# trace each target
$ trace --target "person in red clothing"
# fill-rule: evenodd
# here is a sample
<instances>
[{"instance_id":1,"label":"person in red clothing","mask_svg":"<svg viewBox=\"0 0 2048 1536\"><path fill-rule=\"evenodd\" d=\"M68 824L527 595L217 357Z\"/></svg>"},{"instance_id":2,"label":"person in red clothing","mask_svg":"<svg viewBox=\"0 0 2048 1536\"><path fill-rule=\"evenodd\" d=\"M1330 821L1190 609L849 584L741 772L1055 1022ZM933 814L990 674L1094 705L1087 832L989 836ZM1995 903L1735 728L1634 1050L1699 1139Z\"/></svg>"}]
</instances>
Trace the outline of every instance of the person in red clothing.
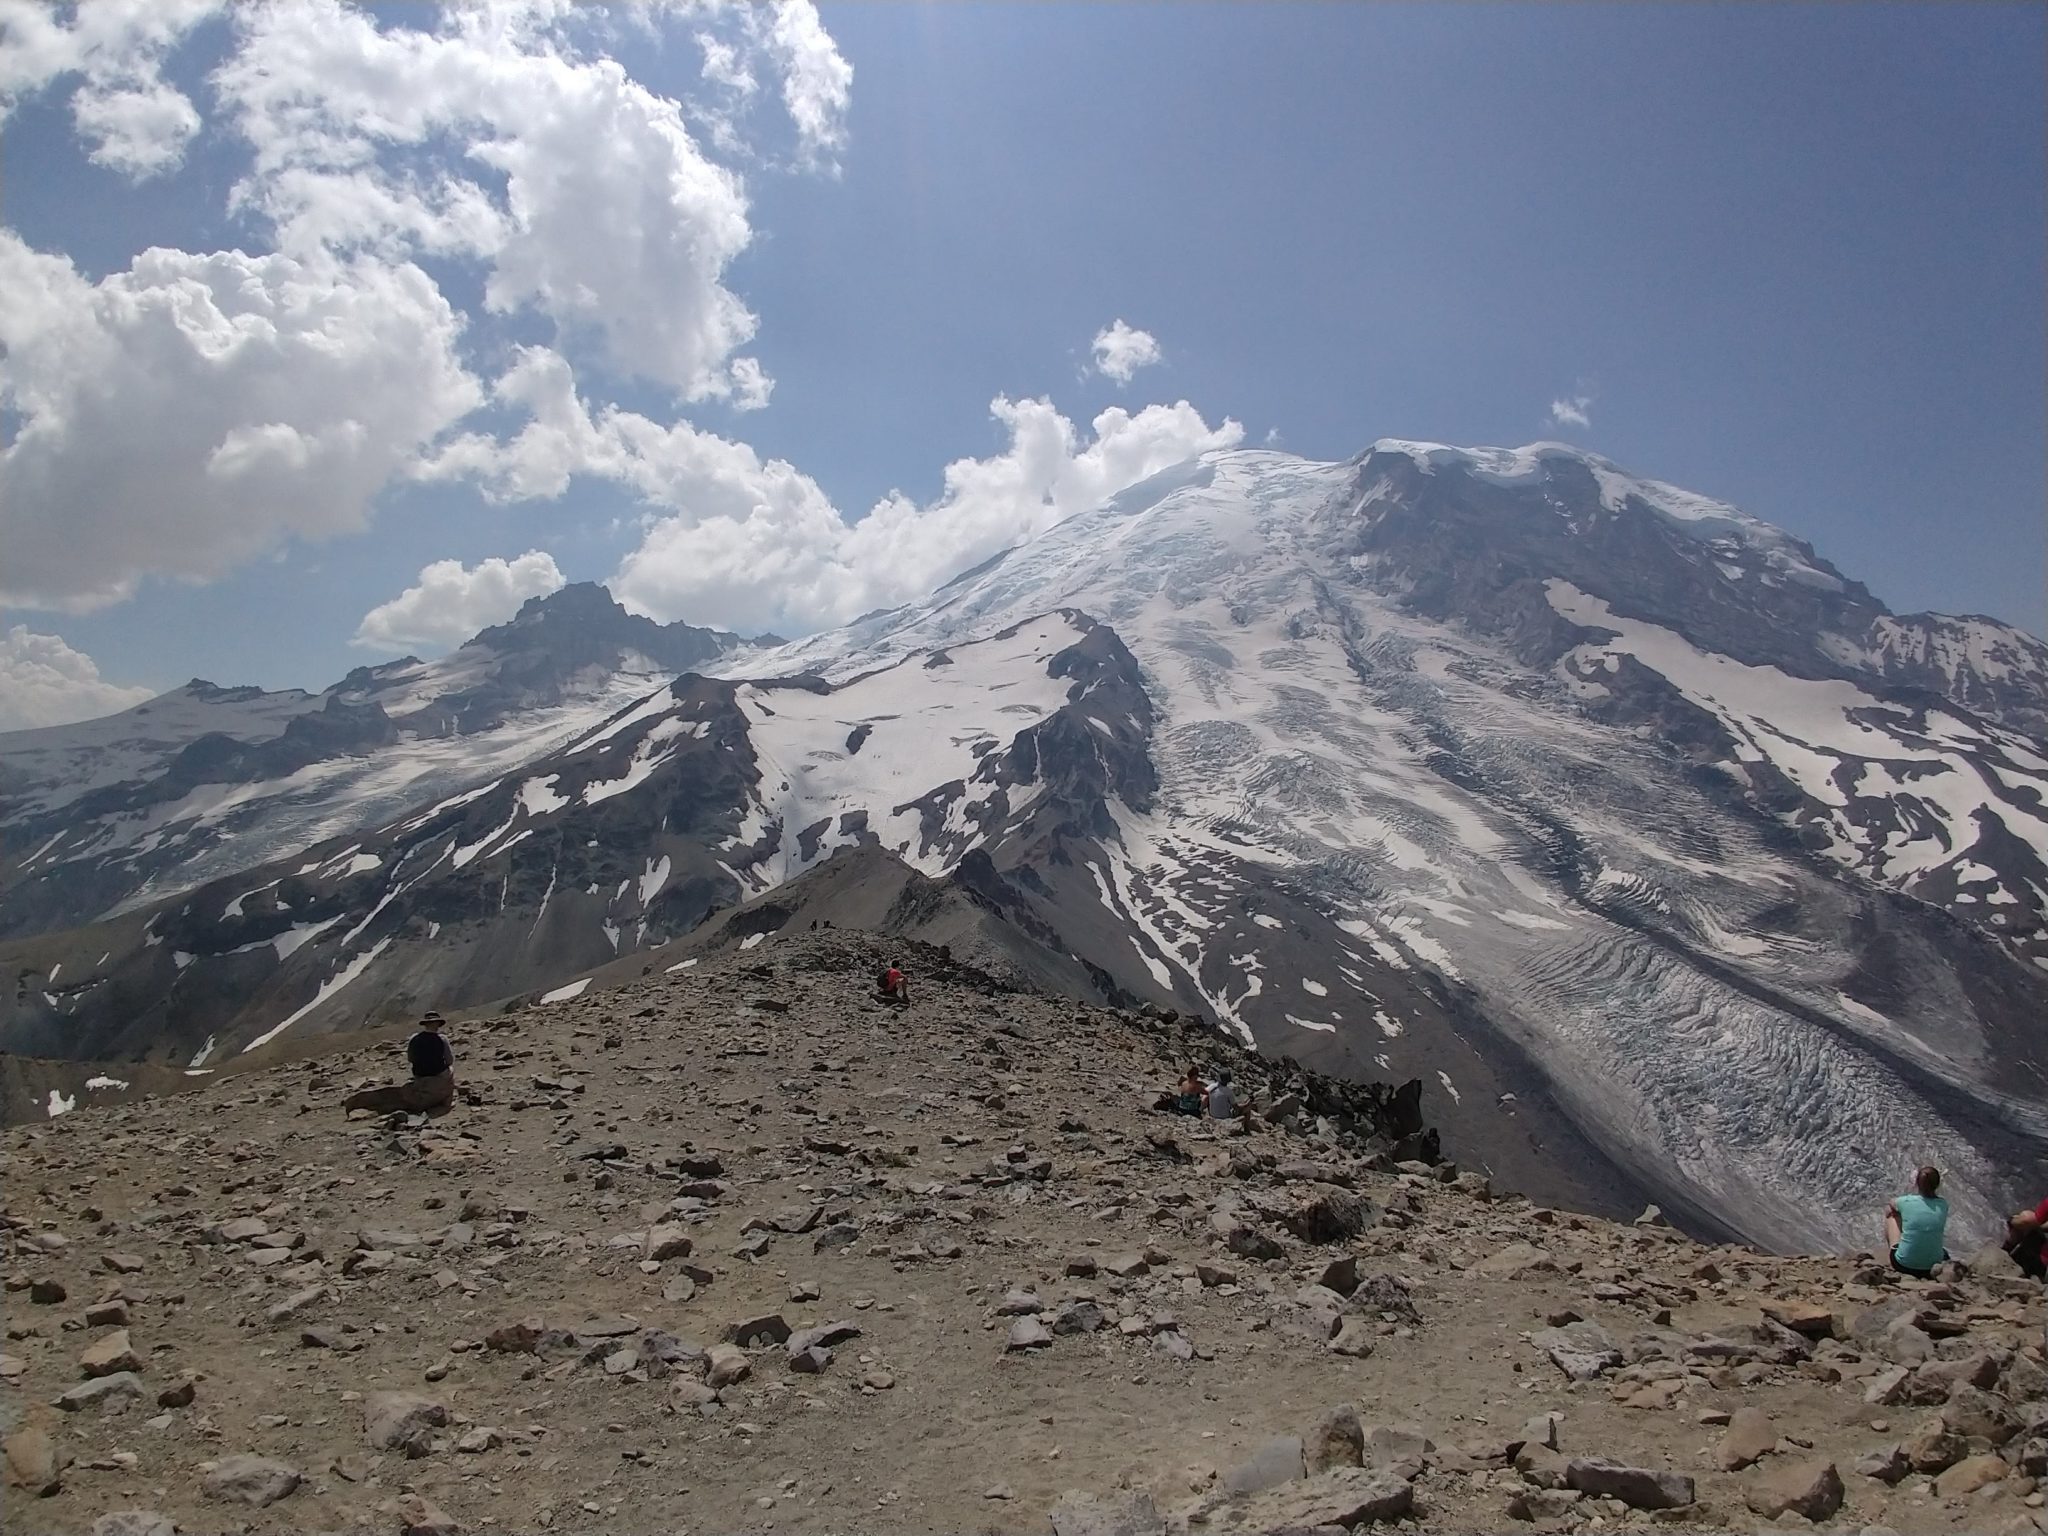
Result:
<instances>
[{"instance_id":1,"label":"person in red clothing","mask_svg":"<svg viewBox=\"0 0 2048 1536\"><path fill-rule=\"evenodd\" d=\"M884 968L878 977L878 995L883 999L900 1004L907 1005L909 1001L906 975L893 961Z\"/></svg>"},{"instance_id":2,"label":"person in red clothing","mask_svg":"<svg viewBox=\"0 0 2048 1536\"><path fill-rule=\"evenodd\" d=\"M2048 1256L2044 1256L2044 1243L2048 1243L2048 1198L2034 1208L2017 1212L2009 1220L2005 1248L2026 1275L2037 1279L2048 1278Z\"/></svg>"}]
</instances>

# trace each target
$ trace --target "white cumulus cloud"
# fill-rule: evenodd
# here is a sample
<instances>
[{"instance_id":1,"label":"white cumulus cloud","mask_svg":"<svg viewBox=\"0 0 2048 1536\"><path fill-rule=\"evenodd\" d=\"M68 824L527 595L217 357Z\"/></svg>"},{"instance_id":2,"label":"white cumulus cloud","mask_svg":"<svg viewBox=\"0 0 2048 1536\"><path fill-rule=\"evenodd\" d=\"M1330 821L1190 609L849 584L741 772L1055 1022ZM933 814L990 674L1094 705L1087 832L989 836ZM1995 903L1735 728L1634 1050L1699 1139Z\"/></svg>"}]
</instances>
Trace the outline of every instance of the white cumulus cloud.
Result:
<instances>
[{"instance_id":1,"label":"white cumulus cloud","mask_svg":"<svg viewBox=\"0 0 2048 1536\"><path fill-rule=\"evenodd\" d=\"M1119 317L1096 334L1091 344L1095 370L1119 384L1127 384L1139 369L1161 363L1163 355L1156 338L1148 332L1131 327Z\"/></svg>"},{"instance_id":2,"label":"white cumulus cloud","mask_svg":"<svg viewBox=\"0 0 2048 1536\"><path fill-rule=\"evenodd\" d=\"M1588 393L1581 392L1571 396L1554 399L1550 406L1549 421L1550 425L1567 426L1583 429L1590 428L1590 409L1594 398Z\"/></svg>"},{"instance_id":3,"label":"white cumulus cloud","mask_svg":"<svg viewBox=\"0 0 2048 1536\"><path fill-rule=\"evenodd\" d=\"M150 688L120 686L103 680L92 658L68 645L58 636L32 632L24 625L17 625L0 635L0 731L34 728L96 718L131 707L154 696Z\"/></svg>"},{"instance_id":4,"label":"white cumulus cloud","mask_svg":"<svg viewBox=\"0 0 2048 1536\"><path fill-rule=\"evenodd\" d=\"M20 428L0 458L0 602L82 610L128 597L145 575L211 580L294 535L315 540L364 527L372 497L426 445L481 402L481 390L456 355L462 322L426 274L411 263L304 261L286 255L196 254L154 247L98 283L0 229L0 406L20 414Z\"/></svg>"},{"instance_id":5,"label":"white cumulus cloud","mask_svg":"<svg viewBox=\"0 0 2048 1536\"><path fill-rule=\"evenodd\" d=\"M1212 428L1188 402L1104 410L1083 434L1046 399L993 400L990 412L1008 435L1007 447L990 457L959 459L945 469L940 495L928 503L894 491L856 522L847 521L816 482L787 463L681 421L669 425L613 406L590 407L564 358L531 348L495 386L498 402L527 414L523 428L504 441L473 433L450 442L422 468L427 476L473 478L497 500L561 497L578 475L606 479L632 490L651 510L640 544L624 558L610 585L622 602L654 617L745 628L813 629L921 596L960 571L1177 462L1242 441L1243 427L1229 419Z\"/></svg>"},{"instance_id":6,"label":"white cumulus cloud","mask_svg":"<svg viewBox=\"0 0 2048 1536\"><path fill-rule=\"evenodd\" d=\"M492 556L469 568L454 558L431 563L420 571L418 581L396 597L370 610L363 618L351 644L394 653L416 647L438 650L460 645L483 628L512 618L527 599L552 594L566 583L551 554L532 549L510 561Z\"/></svg>"},{"instance_id":7,"label":"white cumulus cloud","mask_svg":"<svg viewBox=\"0 0 2048 1536\"><path fill-rule=\"evenodd\" d=\"M224 0L93 0L62 7L46 0L13 0L0 11L0 123L20 102L63 81L76 81L71 101L74 125L92 160L138 180L176 167L202 122L191 100L161 77L162 64L195 26L223 9Z\"/></svg>"}]
</instances>

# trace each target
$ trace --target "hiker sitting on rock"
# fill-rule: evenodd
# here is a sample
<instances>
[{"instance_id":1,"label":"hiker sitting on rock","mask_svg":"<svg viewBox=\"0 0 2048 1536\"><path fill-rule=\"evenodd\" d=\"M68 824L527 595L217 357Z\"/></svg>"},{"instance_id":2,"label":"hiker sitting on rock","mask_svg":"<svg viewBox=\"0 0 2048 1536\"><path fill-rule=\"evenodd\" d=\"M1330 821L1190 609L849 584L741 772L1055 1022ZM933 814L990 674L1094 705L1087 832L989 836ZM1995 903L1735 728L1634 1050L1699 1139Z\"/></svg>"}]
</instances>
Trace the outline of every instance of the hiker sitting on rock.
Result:
<instances>
[{"instance_id":1,"label":"hiker sitting on rock","mask_svg":"<svg viewBox=\"0 0 2048 1536\"><path fill-rule=\"evenodd\" d=\"M2032 1209L2018 1212L2009 1219L2004 1248L2026 1276L2037 1279L2048 1278L2048 1254L2044 1254L2044 1248L2048 1248L2048 1198Z\"/></svg>"},{"instance_id":2,"label":"hiker sitting on rock","mask_svg":"<svg viewBox=\"0 0 2048 1536\"><path fill-rule=\"evenodd\" d=\"M909 1004L906 974L892 961L879 972L877 980L877 994L880 999L903 1005Z\"/></svg>"},{"instance_id":3,"label":"hiker sitting on rock","mask_svg":"<svg viewBox=\"0 0 2048 1536\"><path fill-rule=\"evenodd\" d=\"M1208 1088L1206 1099L1207 1112L1211 1118L1227 1122L1238 1115L1239 1108L1230 1070L1225 1068L1219 1071L1216 1082Z\"/></svg>"},{"instance_id":4,"label":"hiker sitting on rock","mask_svg":"<svg viewBox=\"0 0 2048 1536\"><path fill-rule=\"evenodd\" d=\"M359 1090L342 1101L345 1113L363 1109L374 1113L420 1113L446 1108L454 1100L453 1055L441 1032L445 1023L440 1013L431 1011L423 1016L406 1049L413 1076L407 1083Z\"/></svg>"},{"instance_id":5,"label":"hiker sitting on rock","mask_svg":"<svg viewBox=\"0 0 2048 1536\"><path fill-rule=\"evenodd\" d=\"M1940 1172L1931 1165L1918 1168L1915 1178L1915 1193L1898 1196L1889 1204L1885 1223L1890 1266L1897 1272L1927 1279L1935 1266L1949 1258L1944 1245L1949 1203L1937 1194L1940 1184Z\"/></svg>"}]
</instances>

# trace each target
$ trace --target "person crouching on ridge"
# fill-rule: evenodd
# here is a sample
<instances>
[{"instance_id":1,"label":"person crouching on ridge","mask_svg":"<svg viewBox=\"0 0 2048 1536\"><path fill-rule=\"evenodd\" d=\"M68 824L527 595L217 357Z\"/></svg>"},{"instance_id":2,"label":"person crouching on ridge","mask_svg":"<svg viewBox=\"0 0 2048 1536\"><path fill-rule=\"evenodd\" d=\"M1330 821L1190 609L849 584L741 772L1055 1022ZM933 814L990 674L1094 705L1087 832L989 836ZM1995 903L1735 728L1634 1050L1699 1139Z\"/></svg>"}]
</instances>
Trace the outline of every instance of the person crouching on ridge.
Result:
<instances>
[{"instance_id":1,"label":"person crouching on ridge","mask_svg":"<svg viewBox=\"0 0 2048 1536\"><path fill-rule=\"evenodd\" d=\"M446 1022L438 1012L430 1011L420 1019L417 1031L408 1042L407 1053L412 1075L408 1083L363 1089L349 1095L343 1102L344 1112L362 1110L377 1113L420 1113L447 1108L454 1099L453 1059L451 1050L441 1033Z\"/></svg>"},{"instance_id":2,"label":"person crouching on ridge","mask_svg":"<svg viewBox=\"0 0 2048 1536\"><path fill-rule=\"evenodd\" d=\"M877 979L877 995L880 999L901 1005L907 1005L909 1001L906 974L892 961L879 972Z\"/></svg>"}]
</instances>

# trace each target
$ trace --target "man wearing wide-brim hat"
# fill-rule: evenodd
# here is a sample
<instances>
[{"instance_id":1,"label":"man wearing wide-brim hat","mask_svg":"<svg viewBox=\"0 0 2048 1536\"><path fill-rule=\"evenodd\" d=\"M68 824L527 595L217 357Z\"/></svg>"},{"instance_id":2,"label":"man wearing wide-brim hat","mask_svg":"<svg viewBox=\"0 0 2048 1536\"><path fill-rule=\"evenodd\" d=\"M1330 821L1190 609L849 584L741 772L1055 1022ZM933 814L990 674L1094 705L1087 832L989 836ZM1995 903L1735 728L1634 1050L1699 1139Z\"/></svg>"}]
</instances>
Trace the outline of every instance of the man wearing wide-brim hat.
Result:
<instances>
[{"instance_id":1,"label":"man wearing wide-brim hat","mask_svg":"<svg viewBox=\"0 0 2048 1536\"><path fill-rule=\"evenodd\" d=\"M453 1054L442 1035L445 1022L439 1012L429 1011L421 1019L417 1030L408 1043L407 1052L412 1074L408 1083L363 1089L349 1095L342 1104L346 1113L361 1110L376 1113L420 1113L446 1108L454 1101Z\"/></svg>"}]
</instances>

